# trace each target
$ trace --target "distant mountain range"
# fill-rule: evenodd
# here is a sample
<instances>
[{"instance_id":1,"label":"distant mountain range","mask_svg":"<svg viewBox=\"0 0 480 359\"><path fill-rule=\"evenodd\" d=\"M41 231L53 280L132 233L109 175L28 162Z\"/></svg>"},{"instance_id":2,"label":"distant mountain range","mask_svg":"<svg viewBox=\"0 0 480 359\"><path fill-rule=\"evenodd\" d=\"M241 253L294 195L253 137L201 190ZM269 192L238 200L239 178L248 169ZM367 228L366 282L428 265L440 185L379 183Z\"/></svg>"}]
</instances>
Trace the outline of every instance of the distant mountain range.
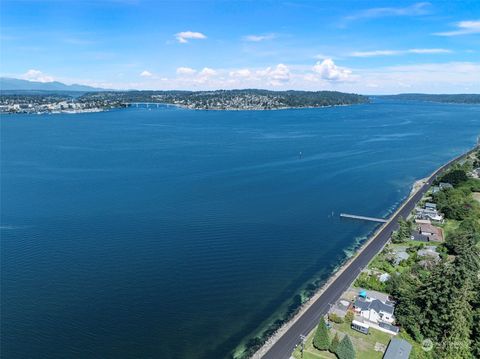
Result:
<instances>
[{"instance_id":1,"label":"distant mountain range","mask_svg":"<svg viewBox=\"0 0 480 359\"><path fill-rule=\"evenodd\" d=\"M3 91L70 91L86 92L101 91L105 91L105 89L88 86L84 85L76 84L68 85L57 81L49 82L42 82L30 81L19 79L14 78L0 77L0 90Z\"/></svg>"}]
</instances>

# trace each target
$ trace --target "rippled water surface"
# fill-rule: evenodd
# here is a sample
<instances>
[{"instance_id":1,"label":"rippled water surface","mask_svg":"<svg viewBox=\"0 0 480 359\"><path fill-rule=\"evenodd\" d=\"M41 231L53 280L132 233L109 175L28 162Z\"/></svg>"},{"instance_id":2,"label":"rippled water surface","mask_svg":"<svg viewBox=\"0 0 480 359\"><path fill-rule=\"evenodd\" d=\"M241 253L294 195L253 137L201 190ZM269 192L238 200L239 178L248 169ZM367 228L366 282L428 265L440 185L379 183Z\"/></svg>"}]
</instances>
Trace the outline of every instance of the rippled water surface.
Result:
<instances>
[{"instance_id":1,"label":"rippled water surface","mask_svg":"<svg viewBox=\"0 0 480 359\"><path fill-rule=\"evenodd\" d=\"M413 181L429 174L438 166L471 147L480 131L480 106L438 104L376 100L373 104L319 109L244 112L192 111L173 108L120 110L110 112L73 115L13 115L1 117L1 297L2 301L1 346L4 358L219 358L227 356L245 337L255 331L312 280L323 277L345 257L345 252L374 228L372 224L338 219L341 211L381 217L389 214L409 192Z\"/></svg>"}]
</instances>

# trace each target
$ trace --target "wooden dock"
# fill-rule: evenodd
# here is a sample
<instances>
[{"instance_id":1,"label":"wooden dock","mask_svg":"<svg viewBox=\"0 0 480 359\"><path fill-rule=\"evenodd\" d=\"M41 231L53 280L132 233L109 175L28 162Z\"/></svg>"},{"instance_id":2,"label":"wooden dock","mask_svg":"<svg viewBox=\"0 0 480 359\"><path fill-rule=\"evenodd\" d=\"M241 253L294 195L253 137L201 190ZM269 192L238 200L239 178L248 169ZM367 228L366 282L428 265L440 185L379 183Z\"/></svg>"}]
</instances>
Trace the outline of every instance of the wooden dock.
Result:
<instances>
[{"instance_id":1,"label":"wooden dock","mask_svg":"<svg viewBox=\"0 0 480 359\"><path fill-rule=\"evenodd\" d=\"M389 220L384 219L371 217L355 215L343 213L342 214L341 212L340 217L347 218L362 220L370 221L374 222L385 223Z\"/></svg>"}]
</instances>

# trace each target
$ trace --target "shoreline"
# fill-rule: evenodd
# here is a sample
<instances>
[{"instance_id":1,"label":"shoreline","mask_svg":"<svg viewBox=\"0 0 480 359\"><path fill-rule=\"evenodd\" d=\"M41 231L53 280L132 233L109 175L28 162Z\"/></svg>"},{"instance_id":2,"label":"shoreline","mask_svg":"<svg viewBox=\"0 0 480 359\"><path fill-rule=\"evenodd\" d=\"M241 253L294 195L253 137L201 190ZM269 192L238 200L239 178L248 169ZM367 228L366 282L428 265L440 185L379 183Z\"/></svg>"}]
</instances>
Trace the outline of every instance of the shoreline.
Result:
<instances>
[{"instance_id":1,"label":"shoreline","mask_svg":"<svg viewBox=\"0 0 480 359\"><path fill-rule=\"evenodd\" d=\"M371 102L360 103L344 104L313 106L282 107L272 108L193 108L182 104L164 103L158 102L160 103L151 103L152 107L140 107L144 109L156 109L156 104L168 107L174 107L187 110L200 111L230 111L234 112L239 111L274 111L291 110L314 109L320 109L338 107L346 107L358 105L370 104ZM29 114L36 115L68 114L72 114L72 115L84 113L91 113L106 112L114 110L133 108L137 108L134 106L117 106L119 107L97 108L78 110L56 110L40 112L0 112L1 115Z\"/></svg>"},{"instance_id":2,"label":"shoreline","mask_svg":"<svg viewBox=\"0 0 480 359\"><path fill-rule=\"evenodd\" d=\"M411 199L420 192L425 185L431 186L431 181L445 170L458 161L468 156L473 152L479 148L476 145L475 147L449 161L435 170L430 176L415 181L412 185L412 189L409 195L402 200L398 207L390 215L387 222L380 226L371 233L365 242L361 244L352 256L351 256L333 272L326 281L316 292L316 293L300 306L298 312L287 322L278 329L253 355L248 358L253 359L261 359L280 339L321 297L324 293L338 278L341 274L347 270L354 261L370 244L374 242L385 227L395 220L397 216L408 204ZM385 247L389 241L386 241L379 249L374 256L370 259L369 264Z\"/></svg>"}]
</instances>

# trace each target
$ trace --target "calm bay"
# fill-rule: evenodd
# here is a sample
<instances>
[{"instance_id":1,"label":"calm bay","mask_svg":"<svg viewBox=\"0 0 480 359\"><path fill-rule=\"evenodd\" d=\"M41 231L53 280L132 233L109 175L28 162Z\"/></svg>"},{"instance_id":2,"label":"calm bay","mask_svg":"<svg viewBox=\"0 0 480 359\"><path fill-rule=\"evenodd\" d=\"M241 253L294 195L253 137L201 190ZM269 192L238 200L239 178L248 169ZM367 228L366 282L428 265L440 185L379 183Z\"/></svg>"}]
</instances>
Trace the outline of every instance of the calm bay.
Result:
<instances>
[{"instance_id":1,"label":"calm bay","mask_svg":"<svg viewBox=\"0 0 480 359\"><path fill-rule=\"evenodd\" d=\"M376 99L371 104L313 109L296 109L276 111L193 111L173 107L126 109L98 113L42 115L9 115L1 117L1 260L2 302L1 345L6 358L220 358L229 356L240 343L283 314L295 296L313 282L324 280L375 228L375 224L338 218L341 211L376 217L388 216L409 193L414 180L425 177L445 162L472 147L480 133L480 106Z\"/></svg>"}]
</instances>

